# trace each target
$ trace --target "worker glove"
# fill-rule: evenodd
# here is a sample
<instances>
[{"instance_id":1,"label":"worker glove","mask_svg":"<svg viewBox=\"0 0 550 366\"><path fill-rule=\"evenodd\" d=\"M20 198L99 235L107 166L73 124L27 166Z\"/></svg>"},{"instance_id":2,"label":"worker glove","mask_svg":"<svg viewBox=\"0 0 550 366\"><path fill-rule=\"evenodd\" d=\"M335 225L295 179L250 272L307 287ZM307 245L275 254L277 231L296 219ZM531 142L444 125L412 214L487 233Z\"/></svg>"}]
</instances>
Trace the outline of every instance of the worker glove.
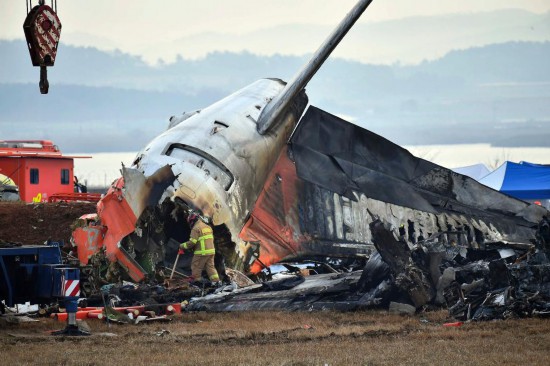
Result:
<instances>
[{"instance_id":1,"label":"worker glove","mask_svg":"<svg viewBox=\"0 0 550 366\"><path fill-rule=\"evenodd\" d=\"M178 251L178 255L180 255L184 254L184 249L182 248L181 247Z\"/></svg>"}]
</instances>

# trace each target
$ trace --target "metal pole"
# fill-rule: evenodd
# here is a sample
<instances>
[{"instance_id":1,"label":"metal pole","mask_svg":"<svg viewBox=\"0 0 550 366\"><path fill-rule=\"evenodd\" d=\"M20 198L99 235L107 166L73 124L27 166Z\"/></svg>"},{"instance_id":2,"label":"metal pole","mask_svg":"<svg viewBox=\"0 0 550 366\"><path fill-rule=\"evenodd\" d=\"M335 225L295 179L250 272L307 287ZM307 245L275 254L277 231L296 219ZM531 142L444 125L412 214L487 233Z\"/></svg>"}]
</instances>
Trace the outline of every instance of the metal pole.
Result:
<instances>
[{"instance_id":1,"label":"metal pole","mask_svg":"<svg viewBox=\"0 0 550 366\"><path fill-rule=\"evenodd\" d=\"M346 16L332 33L319 48L310 60L287 84L281 93L272 100L264 109L260 115L257 125L257 131L262 135L268 132L279 120L282 113L292 101L305 87L309 81L347 33L373 0L361 0L355 6Z\"/></svg>"},{"instance_id":2,"label":"metal pole","mask_svg":"<svg viewBox=\"0 0 550 366\"><path fill-rule=\"evenodd\" d=\"M169 279L172 280L175 270L176 267L179 259L180 253L179 255L179 251L178 249L178 253L173 266L170 277Z\"/></svg>"}]
</instances>

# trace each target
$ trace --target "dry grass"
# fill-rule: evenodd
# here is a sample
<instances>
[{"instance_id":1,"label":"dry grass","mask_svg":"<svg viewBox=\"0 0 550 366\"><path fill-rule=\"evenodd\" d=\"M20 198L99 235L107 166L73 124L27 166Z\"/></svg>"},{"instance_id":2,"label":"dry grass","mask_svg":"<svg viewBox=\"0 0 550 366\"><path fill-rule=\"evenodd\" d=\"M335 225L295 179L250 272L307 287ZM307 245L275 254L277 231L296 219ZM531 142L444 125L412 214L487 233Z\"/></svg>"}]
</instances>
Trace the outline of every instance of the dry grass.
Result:
<instances>
[{"instance_id":1,"label":"dry grass","mask_svg":"<svg viewBox=\"0 0 550 366\"><path fill-rule=\"evenodd\" d=\"M383 312L365 312L343 313L327 312L299 313L266 312L210 314L204 313L186 314L174 318L171 323L138 325L108 325L96 320L88 320L94 334L90 337L72 338L49 337L47 330L60 328L64 325L45 319L38 324L27 324L0 328L0 353L3 364L82 365L188 365L206 364L227 365L432 365L545 365L549 364L550 346L550 319L526 319L464 324L460 327L447 328L441 325L448 320L445 311L410 317L404 317ZM161 337L155 334L164 329L170 332ZM113 333L117 336L107 336L100 333Z\"/></svg>"}]
</instances>

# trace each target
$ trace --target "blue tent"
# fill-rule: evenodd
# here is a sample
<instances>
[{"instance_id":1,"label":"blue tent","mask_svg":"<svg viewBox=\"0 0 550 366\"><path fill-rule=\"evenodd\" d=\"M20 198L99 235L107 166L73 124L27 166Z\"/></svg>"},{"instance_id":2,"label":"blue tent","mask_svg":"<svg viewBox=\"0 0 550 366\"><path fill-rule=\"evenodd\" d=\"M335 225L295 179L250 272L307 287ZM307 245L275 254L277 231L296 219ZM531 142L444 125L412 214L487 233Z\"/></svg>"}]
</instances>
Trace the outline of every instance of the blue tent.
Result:
<instances>
[{"instance_id":1,"label":"blue tent","mask_svg":"<svg viewBox=\"0 0 550 366\"><path fill-rule=\"evenodd\" d=\"M514 197L525 200L542 199L550 199L550 166L541 165L524 162L519 164L507 161L491 173L479 180L479 182L494 189Z\"/></svg>"}]
</instances>

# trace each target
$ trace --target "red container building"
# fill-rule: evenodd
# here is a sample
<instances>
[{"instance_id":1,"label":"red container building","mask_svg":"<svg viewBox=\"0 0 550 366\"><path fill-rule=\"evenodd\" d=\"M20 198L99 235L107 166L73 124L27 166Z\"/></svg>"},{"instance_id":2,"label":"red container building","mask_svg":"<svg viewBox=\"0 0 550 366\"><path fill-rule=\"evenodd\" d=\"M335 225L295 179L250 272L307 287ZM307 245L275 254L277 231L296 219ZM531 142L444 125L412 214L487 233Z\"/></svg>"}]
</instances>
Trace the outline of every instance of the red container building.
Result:
<instances>
[{"instance_id":1,"label":"red container building","mask_svg":"<svg viewBox=\"0 0 550 366\"><path fill-rule=\"evenodd\" d=\"M46 202L53 194L72 194L74 190L74 158L91 158L87 156L64 156L56 145L52 141L44 140L34 140L22 141L16 140L4 141L0 140L0 172L13 180L19 187L21 200L28 202Z\"/></svg>"}]
</instances>

